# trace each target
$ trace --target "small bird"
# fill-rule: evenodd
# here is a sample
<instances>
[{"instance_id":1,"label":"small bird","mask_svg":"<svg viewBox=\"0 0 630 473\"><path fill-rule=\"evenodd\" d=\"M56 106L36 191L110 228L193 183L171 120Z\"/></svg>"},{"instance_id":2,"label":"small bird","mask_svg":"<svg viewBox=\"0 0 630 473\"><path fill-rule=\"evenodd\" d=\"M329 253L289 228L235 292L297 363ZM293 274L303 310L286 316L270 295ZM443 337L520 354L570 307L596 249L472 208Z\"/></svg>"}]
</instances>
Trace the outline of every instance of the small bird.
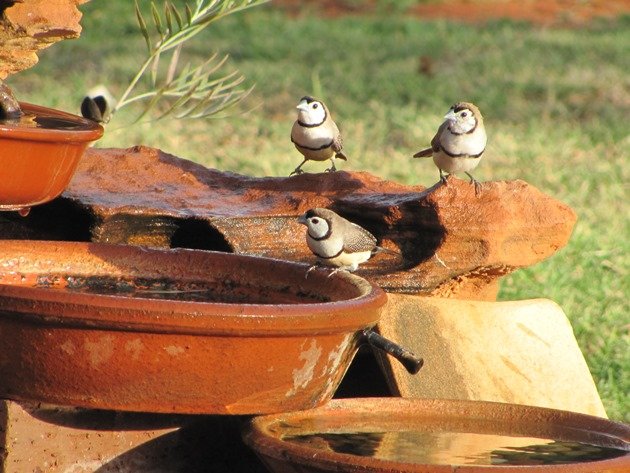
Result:
<instances>
[{"instance_id":1,"label":"small bird","mask_svg":"<svg viewBox=\"0 0 630 473\"><path fill-rule=\"evenodd\" d=\"M301 167L307 160L322 161L331 160L333 166L325 171L330 172L336 171L334 159L348 160L342 150L343 146L342 138L338 128L324 103L309 96L301 97L297 106L298 114L291 131L291 140L299 152L304 156L304 160L290 175L303 173Z\"/></svg>"},{"instance_id":2,"label":"small bird","mask_svg":"<svg viewBox=\"0 0 630 473\"><path fill-rule=\"evenodd\" d=\"M481 185L470 173L479 163L486 146L487 138L482 116L479 110L474 104L466 102L458 102L450 108L436 134L431 141L431 147L422 150L413 155L414 158L427 157L433 157L433 161L439 169L441 181L446 185L446 178L443 173L444 171L450 174L463 172L470 178L470 182L474 184L476 194L480 191Z\"/></svg>"},{"instance_id":3,"label":"small bird","mask_svg":"<svg viewBox=\"0 0 630 473\"><path fill-rule=\"evenodd\" d=\"M331 210L323 208L312 208L298 218L298 222L307 226L306 241L309 248L317 258L318 264L309 268L307 274L319 265L335 267L329 276L340 270L354 271L376 253L382 251L398 255L398 252L377 246L377 240L369 231L358 225L347 220Z\"/></svg>"},{"instance_id":4,"label":"small bird","mask_svg":"<svg viewBox=\"0 0 630 473\"><path fill-rule=\"evenodd\" d=\"M81 113L84 118L90 119L99 123L106 123L110 121L112 110L116 106L116 101L107 88L103 85L98 85L87 92L81 104Z\"/></svg>"}]
</instances>

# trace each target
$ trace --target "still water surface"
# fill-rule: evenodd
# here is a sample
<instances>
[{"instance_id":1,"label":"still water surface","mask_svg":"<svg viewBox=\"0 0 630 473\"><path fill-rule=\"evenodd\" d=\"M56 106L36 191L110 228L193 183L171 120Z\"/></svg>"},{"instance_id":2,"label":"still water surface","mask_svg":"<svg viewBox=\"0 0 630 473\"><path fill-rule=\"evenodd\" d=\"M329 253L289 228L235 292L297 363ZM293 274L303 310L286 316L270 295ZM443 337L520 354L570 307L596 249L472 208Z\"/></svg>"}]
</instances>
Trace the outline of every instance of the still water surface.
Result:
<instances>
[{"instance_id":1,"label":"still water surface","mask_svg":"<svg viewBox=\"0 0 630 473\"><path fill-rule=\"evenodd\" d=\"M397 432L323 433L303 435L284 436L283 440L317 449L404 463L444 465L553 465L609 459L625 455L629 452L613 448L542 438L509 436L462 432L442 432L413 430Z\"/></svg>"}]
</instances>

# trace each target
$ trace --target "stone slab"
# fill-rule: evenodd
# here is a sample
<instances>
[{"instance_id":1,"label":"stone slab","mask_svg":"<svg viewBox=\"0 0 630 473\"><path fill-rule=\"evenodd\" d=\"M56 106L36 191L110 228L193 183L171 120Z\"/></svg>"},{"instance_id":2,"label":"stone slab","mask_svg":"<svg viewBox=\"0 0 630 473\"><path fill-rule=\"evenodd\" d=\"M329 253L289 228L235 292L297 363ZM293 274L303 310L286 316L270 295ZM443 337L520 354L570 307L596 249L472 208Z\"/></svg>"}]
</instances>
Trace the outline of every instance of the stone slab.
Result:
<instances>
[{"instance_id":1,"label":"stone slab","mask_svg":"<svg viewBox=\"0 0 630 473\"><path fill-rule=\"evenodd\" d=\"M378 356L393 393L406 397L466 399L504 402L553 408L606 417L606 413L584 358L579 348L566 315L556 303L543 299L503 302L467 301L406 295L389 294L389 300L378 327L381 333L424 358L424 366L417 375L409 375L401 365L387 357Z\"/></svg>"}]
</instances>

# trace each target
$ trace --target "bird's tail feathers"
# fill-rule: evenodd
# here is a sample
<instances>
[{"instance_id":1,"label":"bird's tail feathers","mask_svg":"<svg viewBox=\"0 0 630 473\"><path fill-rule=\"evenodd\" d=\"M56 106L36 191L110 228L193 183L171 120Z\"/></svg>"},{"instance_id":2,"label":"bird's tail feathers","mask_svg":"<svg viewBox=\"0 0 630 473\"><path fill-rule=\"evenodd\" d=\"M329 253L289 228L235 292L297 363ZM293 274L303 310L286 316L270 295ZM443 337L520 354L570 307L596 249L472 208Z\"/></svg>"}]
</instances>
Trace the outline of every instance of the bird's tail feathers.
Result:
<instances>
[{"instance_id":1,"label":"bird's tail feathers","mask_svg":"<svg viewBox=\"0 0 630 473\"><path fill-rule=\"evenodd\" d=\"M391 249L379 246L377 246L374 251L374 253L384 253L392 255L401 256L402 256L401 252L396 250Z\"/></svg>"},{"instance_id":2,"label":"bird's tail feathers","mask_svg":"<svg viewBox=\"0 0 630 473\"><path fill-rule=\"evenodd\" d=\"M431 157L433 154L433 149L431 148L428 148L421 150L414 154L413 157L416 158L420 158Z\"/></svg>"},{"instance_id":3,"label":"bird's tail feathers","mask_svg":"<svg viewBox=\"0 0 630 473\"><path fill-rule=\"evenodd\" d=\"M335 157L336 159L340 159L346 161L347 161L347 157L346 156L342 151L338 151L337 153L336 151Z\"/></svg>"}]
</instances>

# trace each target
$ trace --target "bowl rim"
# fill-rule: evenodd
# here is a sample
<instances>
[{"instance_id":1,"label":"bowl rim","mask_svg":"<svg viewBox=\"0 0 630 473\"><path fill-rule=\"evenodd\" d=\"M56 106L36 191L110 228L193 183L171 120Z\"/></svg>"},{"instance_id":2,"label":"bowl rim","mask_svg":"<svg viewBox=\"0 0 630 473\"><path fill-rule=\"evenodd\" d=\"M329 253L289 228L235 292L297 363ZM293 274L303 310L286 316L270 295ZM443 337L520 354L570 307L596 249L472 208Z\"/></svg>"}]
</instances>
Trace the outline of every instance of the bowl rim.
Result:
<instances>
[{"instance_id":1,"label":"bowl rim","mask_svg":"<svg viewBox=\"0 0 630 473\"><path fill-rule=\"evenodd\" d=\"M309 277L319 281L344 282L357 288L360 295L340 301L288 304L276 304L179 301L164 299L135 298L101 294L73 293L69 304L66 292L0 283L0 315L17 317L41 324L120 330L180 333L251 335L293 334L334 333L374 326L380 317L380 310L386 302L388 296L379 286L353 274L339 272L330 277L322 272L312 272ZM82 249L88 252L95 249L116 251L131 255L166 254L173 258L197 256L207 262L227 259L236 264L278 265L286 273L304 273L308 264L257 256L204 250L177 248L151 248L139 246L102 243L13 240L0 240L0 272L7 271L2 268L4 248L14 245L34 244L50 248L61 247ZM296 323L296 317L300 318L301 324Z\"/></svg>"},{"instance_id":2,"label":"bowl rim","mask_svg":"<svg viewBox=\"0 0 630 473\"><path fill-rule=\"evenodd\" d=\"M506 471L523 472L581 472L586 473L595 471L618 472L626 471L630 463L630 425L586 414L549 408L490 401L408 398L392 397L394 398L334 399L325 405L308 410L259 416L249 420L242 429L242 439L260 456L266 456L285 462L293 462L338 471L339 463L344 463L351 467L348 471L413 473L458 471L474 473ZM348 423L358 416L372 416L393 423L414 420L417 424L423 417L434 422L441 417L453 420L468 416L473 420L492 420L491 410L499 411L501 422L507 425L515 423L543 424L548 421L549 425L567 430L592 432L624 442L629 448L627 454L620 457L581 463L549 465L459 465L408 463L315 449L304 445L281 440L283 426L290 425L298 419L315 419L333 415L339 416L338 423Z\"/></svg>"},{"instance_id":3,"label":"bowl rim","mask_svg":"<svg viewBox=\"0 0 630 473\"><path fill-rule=\"evenodd\" d=\"M0 122L0 139L9 139L35 141L50 142L88 142L95 141L102 137L104 130L103 126L95 121L73 114L59 110L26 102L20 102L20 106L23 112L28 112L38 114L42 114L52 117L61 118L75 122L82 127L78 129L68 130L64 130L45 128L32 128L20 127Z\"/></svg>"}]
</instances>

